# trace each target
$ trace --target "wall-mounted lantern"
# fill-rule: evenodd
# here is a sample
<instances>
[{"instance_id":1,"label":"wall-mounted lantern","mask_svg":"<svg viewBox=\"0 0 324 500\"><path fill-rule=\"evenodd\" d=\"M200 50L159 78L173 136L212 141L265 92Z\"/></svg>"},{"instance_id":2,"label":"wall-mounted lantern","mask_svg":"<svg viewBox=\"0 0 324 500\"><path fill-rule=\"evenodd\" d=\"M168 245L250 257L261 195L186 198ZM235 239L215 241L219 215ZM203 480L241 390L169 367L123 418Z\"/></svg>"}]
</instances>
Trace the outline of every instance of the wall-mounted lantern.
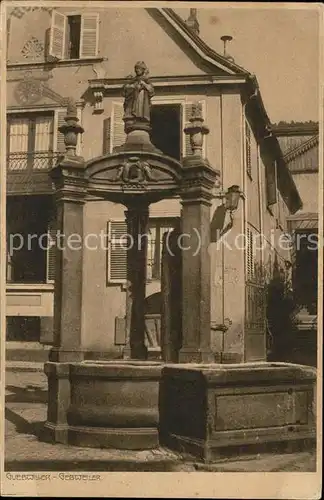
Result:
<instances>
[{"instance_id":1,"label":"wall-mounted lantern","mask_svg":"<svg viewBox=\"0 0 324 500\"><path fill-rule=\"evenodd\" d=\"M221 197L225 201L216 209L211 222L211 242L215 242L226 233L233 227L233 212L237 210L239 201L241 194L240 189L238 185L233 185L224 193L219 193L217 197ZM229 214L230 219L224 228L224 223L227 211Z\"/></svg>"},{"instance_id":2,"label":"wall-mounted lantern","mask_svg":"<svg viewBox=\"0 0 324 500\"><path fill-rule=\"evenodd\" d=\"M240 189L238 185L232 185L232 186L228 188L227 192L225 194L225 208L231 213L237 209L241 192L240 193Z\"/></svg>"}]
</instances>

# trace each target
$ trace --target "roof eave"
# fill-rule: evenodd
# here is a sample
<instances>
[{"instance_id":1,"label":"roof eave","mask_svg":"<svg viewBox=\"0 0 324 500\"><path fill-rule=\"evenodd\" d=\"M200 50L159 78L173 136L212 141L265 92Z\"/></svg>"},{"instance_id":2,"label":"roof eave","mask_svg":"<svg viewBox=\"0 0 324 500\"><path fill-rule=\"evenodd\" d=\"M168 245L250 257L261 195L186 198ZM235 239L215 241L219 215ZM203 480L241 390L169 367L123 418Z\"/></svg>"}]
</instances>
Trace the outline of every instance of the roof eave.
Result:
<instances>
[{"instance_id":1,"label":"roof eave","mask_svg":"<svg viewBox=\"0 0 324 500\"><path fill-rule=\"evenodd\" d=\"M284 159L277 137L272 131L271 123L265 108L263 100L259 89L259 85L255 75L250 75L248 79L248 101L250 105L254 107L255 112L259 118L259 122L261 125L259 128L259 133L260 137L268 136L267 141L268 146L272 149L275 159L280 170L279 175L285 178L288 185L288 193L282 193L286 200L287 205L292 215L302 208L303 205L297 188L291 173Z\"/></svg>"},{"instance_id":2,"label":"roof eave","mask_svg":"<svg viewBox=\"0 0 324 500\"><path fill-rule=\"evenodd\" d=\"M222 56L212 49L193 31L188 27L183 19L170 8L155 8L155 10L159 12L182 36L195 50L199 55L201 57L208 63L221 68L231 74L237 74L246 75L250 74L248 71L233 62Z\"/></svg>"}]
</instances>

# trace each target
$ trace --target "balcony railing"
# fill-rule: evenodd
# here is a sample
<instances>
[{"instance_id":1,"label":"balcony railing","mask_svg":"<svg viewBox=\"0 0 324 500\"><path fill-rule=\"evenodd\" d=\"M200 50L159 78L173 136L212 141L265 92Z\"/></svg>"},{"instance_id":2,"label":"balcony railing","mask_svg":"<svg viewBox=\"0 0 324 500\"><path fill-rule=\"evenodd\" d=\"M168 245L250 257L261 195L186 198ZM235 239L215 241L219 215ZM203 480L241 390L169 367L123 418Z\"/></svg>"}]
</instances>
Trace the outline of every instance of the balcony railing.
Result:
<instances>
[{"instance_id":1,"label":"balcony railing","mask_svg":"<svg viewBox=\"0 0 324 500\"><path fill-rule=\"evenodd\" d=\"M50 151L40 151L38 152L18 152L10 153L7 157L7 164L8 172L13 173L22 173L27 171L40 172L45 172L49 170L55 166L59 157L63 153L59 153Z\"/></svg>"}]
</instances>

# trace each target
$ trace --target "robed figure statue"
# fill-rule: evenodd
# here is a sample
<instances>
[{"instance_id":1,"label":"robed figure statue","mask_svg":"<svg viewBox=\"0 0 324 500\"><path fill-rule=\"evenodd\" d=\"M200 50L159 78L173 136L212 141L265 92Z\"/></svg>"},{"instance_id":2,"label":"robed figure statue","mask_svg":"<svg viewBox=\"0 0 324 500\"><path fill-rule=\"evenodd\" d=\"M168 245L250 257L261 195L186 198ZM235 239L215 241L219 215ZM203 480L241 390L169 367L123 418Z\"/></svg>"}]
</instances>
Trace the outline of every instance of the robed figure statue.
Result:
<instances>
[{"instance_id":1,"label":"robed figure statue","mask_svg":"<svg viewBox=\"0 0 324 500\"><path fill-rule=\"evenodd\" d=\"M124 86L123 90L124 100L124 117L125 125L129 122L140 121L150 123L150 115L151 99L155 93L152 85L149 80L148 73L148 69L145 63L141 61L136 63L135 68L135 76L131 75L128 82Z\"/></svg>"}]
</instances>

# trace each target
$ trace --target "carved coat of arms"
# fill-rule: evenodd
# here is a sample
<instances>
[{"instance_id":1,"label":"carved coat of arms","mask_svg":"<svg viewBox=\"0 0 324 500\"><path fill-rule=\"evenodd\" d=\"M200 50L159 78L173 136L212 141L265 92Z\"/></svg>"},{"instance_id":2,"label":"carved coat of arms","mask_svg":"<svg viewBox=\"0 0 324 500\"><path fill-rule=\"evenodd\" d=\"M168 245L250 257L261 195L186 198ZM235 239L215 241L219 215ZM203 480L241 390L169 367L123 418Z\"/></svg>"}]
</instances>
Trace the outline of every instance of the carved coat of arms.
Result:
<instances>
[{"instance_id":1,"label":"carved coat of arms","mask_svg":"<svg viewBox=\"0 0 324 500\"><path fill-rule=\"evenodd\" d=\"M123 165L119 168L115 180L117 181L121 181L128 184L142 184L148 182L146 181L154 180L152 174L151 167L147 161L143 161L136 157L132 157L125 161Z\"/></svg>"}]
</instances>

